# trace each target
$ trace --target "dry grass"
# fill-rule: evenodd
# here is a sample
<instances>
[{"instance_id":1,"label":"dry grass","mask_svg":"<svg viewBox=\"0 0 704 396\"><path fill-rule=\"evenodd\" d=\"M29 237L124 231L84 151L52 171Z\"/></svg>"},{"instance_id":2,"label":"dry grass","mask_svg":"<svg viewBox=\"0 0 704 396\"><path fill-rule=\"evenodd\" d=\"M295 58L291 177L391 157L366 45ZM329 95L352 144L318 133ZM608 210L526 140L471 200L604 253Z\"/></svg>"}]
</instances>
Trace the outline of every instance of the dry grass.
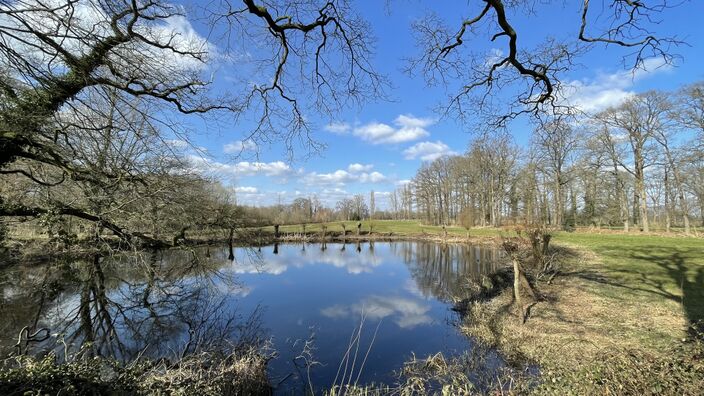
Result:
<instances>
[{"instance_id":1,"label":"dry grass","mask_svg":"<svg viewBox=\"0 0 704 396\"><path fill-rule=\"evenodd\" d=\"M224 356L210 353L201 353L188 356L174 364L164 361L140 361L125 365L106 358L94 358L59 364L51 353L42 359L22 356L5 361L5 369L0 371L0 395L40 395L49 394L74 395L97 394L126 395L231 395L270 394L270 389L266 373L266 358L255 351Z\"/></svg>"},{"instance_id":2,"label":"dry grass","mask_svg":"<svg viewBox=\"0 0 704 396\"><path fill-rule=\"evenodd\" d=\"M497 346L510 362L535 362L541 367L542 384L531 391L540 394L579 394L590 393L613 394L697 394L704 384L704 366L696 365L695 354L685 341L688 322L681 304L671 299L661 299L654 303L648 298L636 298L621 291L624 285L612 281L605 273L607 267L601 257L590 251L573 247L571 258L563 257L565 274L555 279L552 284L540 283L539 290L546 298L532 307L530 318L522 325L512 306L512 290L506 290L493 300L471 303L463 331L490 345ZM695 345L701 349L702 339Z\"/></svg>"}]
</instances>

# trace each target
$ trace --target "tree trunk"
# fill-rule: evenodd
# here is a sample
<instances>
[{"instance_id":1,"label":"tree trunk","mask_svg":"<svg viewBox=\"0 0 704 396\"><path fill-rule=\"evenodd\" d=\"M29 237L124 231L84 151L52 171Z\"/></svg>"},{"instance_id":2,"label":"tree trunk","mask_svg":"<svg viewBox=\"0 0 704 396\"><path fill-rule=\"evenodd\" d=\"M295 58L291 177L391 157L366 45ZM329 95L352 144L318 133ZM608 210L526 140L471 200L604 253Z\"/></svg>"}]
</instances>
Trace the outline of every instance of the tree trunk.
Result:
<instances>
[{"instance_id":1,"label":"tree trunk","mask_svg":"<svg viewBox=\"0 0 704 396\"><path fill-rule=\"evenodd\" d=\"M644 171L644 166L642 154L640 151L636 150L634 153L634 173L636 184L634 195L634 206L638 206L638 214L640 218L640 222L643 232L649 232L647 204L647 197L645 188Z\"/></svg>"},{"instance_id":2,"label":"tree trunk","mask_svg":"<svg viewBox=\"0 0 704 396\"><path fill-rule=\"evenodd\" d=\"M562 229L563 227L564 208L562 194L563 196L562 188L562 184L561 176L560 172L556 172L555 177L555 194L554 201L555 207L553 220L555 225L558 229Z\"/></svg>"},{"instance_id":3,"label":"tree trunk","mask_svg":"<svg viewBox=\"0 0 704 396\"><path fill-rule=\"evenodd\" d=\"M234 255L233 243L234 233L234 228L230 228L229 230L228 243L229 253L228 258L230 261L234 260L235 256Z\"/></svg>"}]
</instances>

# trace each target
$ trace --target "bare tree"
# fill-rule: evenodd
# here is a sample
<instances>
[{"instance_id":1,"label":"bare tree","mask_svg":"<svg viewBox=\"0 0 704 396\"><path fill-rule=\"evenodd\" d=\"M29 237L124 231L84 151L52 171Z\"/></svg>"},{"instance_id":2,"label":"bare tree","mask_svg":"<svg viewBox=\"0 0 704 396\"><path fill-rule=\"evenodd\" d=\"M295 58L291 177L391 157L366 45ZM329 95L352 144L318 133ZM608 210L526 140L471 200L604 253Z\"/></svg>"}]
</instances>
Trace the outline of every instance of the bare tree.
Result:
<instances>
[{"instance_id":1,"label":"bare tree","mask_svg":"<svg viewBox=\"0 0 704 396\"><path fill-rule=\"evenodd\" d=\"M634 177L635 181L633 200L634 210L639 209L637 218L644 232L649 232L648 219L648 211L645 178L645 170L654 163L655 149L653 145L655 135L662 127L662 120L667 110L666 104L652 91L635 97L627 101L619 107L610 109L600 114L598 118L607 128L606 133L612 134L612 139L619 139L621 144L626 144L629 149L629 157L618 156L614 158L620 166Z\"/></svg>"},{"instance_id":2,"label":"bare tree","mask_svg":"<svg viewBox=\"0 0 704 396\"><path fill-rule=\"evenodd\" d=\"M96 164L82 160L97 152L87 137L114 133L113 121L132 117L140 122L116 132L124 142L134 141L142 148L158 143L164 155L152 157L155 163L169 162L169 141L174 138L188 141L188 133L173 116L196 115L217 121L227 117L236 122L239 116L257 114L257 126L248 137L254 141L282 142L290 154L296 139L315 149L317 144L311 140L303 112L314 109L323 112L378 96L385 81L368 64L373 42L367 24L353 12L345 0L325 2L312 0L293 3L269 1L261 5L252 0L211 2L205 7L195 8L193 17L210 23L212 37L222 33L226 49L223 54L191 29L179 28L188 19L184 8L160 0L136 1L125 0L45 2L36 0L0 2L0 167L3 177L25 178L31 185L49 187L76 182L95 184L99 189L106 185L146 182L144 177L137 178L129 165L100 160ZM31 206L0 196L0 216L37 216L51 212L98 223L124 239L143 236L105 218L95 206L82 209L63 204ZM228 95L213 90L210 67L238 51L252 54L247 67L238 68ZM111 114L96 114L95 103L110 103ZM141 158L137 152L129 152L131 161Z\"/></svg>"},{"instance_id":3,"label":"bare tree","mask_svg":"<svg viewBox=\"0 0 704 396\"><path fill-rule=\"evenodd\" d=\"M554 192L553 202L555 208L553 222L559 229L564 226L564 216L565 196L564 187L571 182L572 175L570 167L575 156L578 145L579 137L571 125L558 118L535 129L533 135L533 145L536 149L538 154L538 164L553 178Z\"/></svg>"},{"instance_id":4,"label":"bare tree","mask_svg":"<svg viewBox=\"0 0 704 396\"><path fill-rule=\"evenodd\" d=\"M588 0L582 0L580 13L574 15L575 36L559 41L555 39L553 32L533 47L522 46L523 33L516 29L518 17L529 18L536 23L550 23L542 20L545 9L568 5L552 1L539 2L530 0L509 1L503 0L486 0L468 4L468 12L473 16L463 19L458 27L447 26L443 20L432 13L413 25L420 53L410 60L409 72L420 70L430 84L442 84L451 88L448 103L443 105L443 114L451 113L461 118L478 113L489 117L492 126L502 126L519 115L570 114L576 111L565 100L565 86L561 80L572 69L579 58L589 53L599 45L626 49L630 69L642 68L646 59L654 57L662 59L663 63L671 63L676 56L671 48L681 43L676 37L662 37L651 31L658 26L657 17L664 15L673 5L666 0L648 2L625 0L592 3ZM472 50L471 44L481 39L488 43L503 42L503 48L486 52ZM507 93L505 102L500 99L499 90Z\"/></svg>"}]
</instances>

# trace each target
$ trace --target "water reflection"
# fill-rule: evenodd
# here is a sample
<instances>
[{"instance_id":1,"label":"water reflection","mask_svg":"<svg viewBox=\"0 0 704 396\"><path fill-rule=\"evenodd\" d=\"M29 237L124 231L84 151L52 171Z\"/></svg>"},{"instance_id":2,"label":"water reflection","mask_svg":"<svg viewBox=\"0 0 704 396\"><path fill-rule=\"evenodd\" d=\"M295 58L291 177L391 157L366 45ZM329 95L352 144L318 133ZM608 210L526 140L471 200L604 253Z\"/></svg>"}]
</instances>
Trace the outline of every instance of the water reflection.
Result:
<instances>
[{"instance_id":1,"label":"water reflection","mask_svg":"<svg viewBox=\"0 0 704 396\"><path fill-rule=\"evenodd\" d=\"M468 284L467 277L477 278L483 274L487 274L496 270L502 258L501 250L483 248L478 246L439 244L422 244L404 242L391 245L392 250L403 259L410 271L419 291L426 297L433 297L449 303L453 296L461 296Z\"/></svg>"},{"instance_id":2,"label":"water reflection","mask_svg":"<svg viewBox=\"0 0 704 396\"><path fill-rule=\"evenodd\" d=\"M310 375L317 387L329 386L348 345L350 333L363 321L374 324L365 328L362 339L375 341L360 381L388 381L392 370L397 369L413 353L422 356L440 351L451 353L467 350L472 345L450 325L456 318L447 303L466 286L466 279L491 271L500 257L497 250L466 246L408 242L379 243L355 243L289 244L256 247L251 249L228 247L127 254L109 258L102 257L30 268L17 268L0 272L0 351L4 357L14 351L17 336L24 327L26 335L46 328L53 336L43 342L25 341L28 353L40 353L50 350L74 356L111 356L129 361L140 355L174 358L199 351L261 344L270 339L279 356L269 364L272 376L294 384L299 369L295 362L300 353L300 341L314 338L315 358L320 363Z\"/></svg>"},{"instance_id":3,"label":"water reflection","mask_svg":"<svg viewBox=\"0 0 704 396\"><path fill-rule=\"evenodd\" d=\"M126 255L105 259L97 255L89 260L49 265L41 269L44 275L19 269L3 273L1 317L13 319L3 321L1 338L3 355L18 352L12 341L26 326L28 334L45 328L52 334L51 338L41 342L21 340L28 353L40 353L54 349L63 359L67 353L73 358L80 357L107 356L129 361L140 355L156 357L178 357L198 351L231 348L233 340L239 343L255 342L260 337L256 311L241 316L227 305L231 296L248 294L249 289L242 287L228 274L220 273L212 261L184 252L153 252L147 255Z\"/></svg>"},{"instance_id":4,"label":"water reflection","mask_svg":"<svg viewBox=\"0 0 704 396\"><path fill-rule=\"evenodd\" d=\"M334 305L321 310L322 315L331 318L363 317L366 319L381 319L389 317L401 328L411 328L423 324L430 324L434 320L428 314L432 306L428 304L413 298L393 296L380 296L372 295L355 304L347 306L341 305Z\"/></svg>"},{"instance_id":5,"label":"water reflection","mask_svg":"<svg viewBox=\"0 0 704 396\"><path fill-rule=\"evenodd\" d=\"M245 274L264 273L274 275L281 275L290 268L298 269L312 265L324 264L343 269L350 274L372 273L374 269L383 263L383 258L370 254L344 254L345 250L341 248L328 250L327 244L322 243L318 252L305 251L302 246L300 251L293 249L285 249L280 251L278 245L273 245L273 257L261 254L253 255L249 252L243 252L235 257L232 269L236 274Z\"/></svg>"}]
</instances>

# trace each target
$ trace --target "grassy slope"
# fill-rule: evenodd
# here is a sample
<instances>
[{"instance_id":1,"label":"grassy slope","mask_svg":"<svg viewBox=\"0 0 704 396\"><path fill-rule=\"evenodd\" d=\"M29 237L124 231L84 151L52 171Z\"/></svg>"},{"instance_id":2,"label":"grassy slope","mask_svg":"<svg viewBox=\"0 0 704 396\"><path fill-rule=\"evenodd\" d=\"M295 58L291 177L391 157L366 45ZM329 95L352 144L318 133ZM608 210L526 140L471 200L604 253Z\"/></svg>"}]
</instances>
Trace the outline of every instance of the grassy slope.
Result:
<instances>
[{"instance_id":1,"label":"grassy slope","mask_svg":"<svg viewBox=\"0 0 704 396\"><path fill-rule=\"evenodd\" d=\"M587 263L586 268L598 273L602 278L592 277L596 292L600 292L612 299L630 300L654 308L667 308L682 315L690 321L704 319L704 240L697 238L612 234L562 233L557 236L556 241L586 249L596 254L597 260Z\"/></svg>"}]
</instances>

